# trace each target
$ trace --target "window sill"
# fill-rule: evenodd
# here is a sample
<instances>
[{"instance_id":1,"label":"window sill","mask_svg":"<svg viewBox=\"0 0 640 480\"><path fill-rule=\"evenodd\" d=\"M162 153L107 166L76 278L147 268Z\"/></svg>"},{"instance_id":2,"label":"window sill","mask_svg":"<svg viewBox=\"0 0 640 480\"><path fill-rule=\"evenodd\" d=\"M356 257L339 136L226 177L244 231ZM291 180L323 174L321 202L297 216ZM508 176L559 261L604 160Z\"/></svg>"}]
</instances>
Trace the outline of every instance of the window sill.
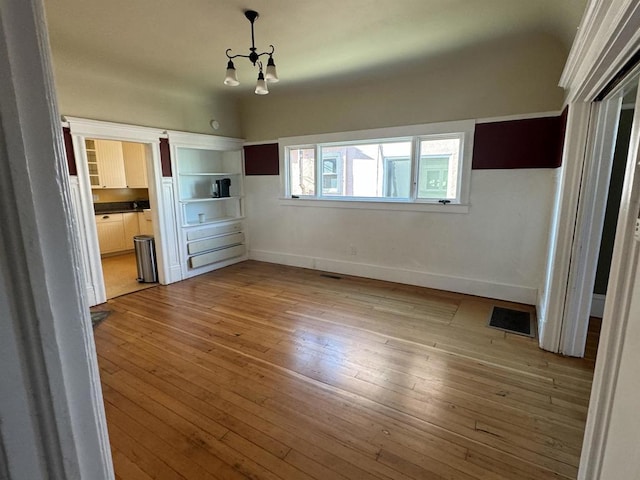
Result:
<instances>
[{"instance_id":1,"label":"window sill","mask_svg":"<svg viewBox=\"0 0 640 480\"><path fill-rule=\"evenodd\" d=\"M469 213L470 205L466 204L449 204L445 205L432 203L380 201L346 200L342 199L338 200L307 198L279 198L281 206L333 208L373 210L396 211L432 212L443 213L453 213L464 214Z\"/></svg>"}]
</instances>

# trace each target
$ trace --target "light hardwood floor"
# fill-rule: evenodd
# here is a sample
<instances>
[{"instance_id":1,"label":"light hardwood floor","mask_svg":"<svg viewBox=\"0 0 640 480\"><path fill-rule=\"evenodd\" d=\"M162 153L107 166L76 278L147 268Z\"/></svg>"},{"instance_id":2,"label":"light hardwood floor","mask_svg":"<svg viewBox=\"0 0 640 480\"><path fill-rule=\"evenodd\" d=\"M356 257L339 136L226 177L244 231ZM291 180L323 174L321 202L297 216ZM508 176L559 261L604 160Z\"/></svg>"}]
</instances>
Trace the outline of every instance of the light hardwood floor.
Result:
<instances>
[{"instance_id":1,"label":"light hardwood floor","mask_svg":"<svg viewBox=\"0 0 640 480\"><path fill-rule=\"evenodd\" d=\"M136 260L134 251L121 254L104 257L101 260L107 298L110 299L133 292L156 286L158 284L146 283L141 283L137 281L138 274Z\"/></svg>"},{"instance_id":2,"label":"light hardwood floor","mask_svg":"<svg viewBox=\"0 0 640 480\"><path fill-rule=\"evenodd\" d=\"M249 261L169 286L161 286L114 299L102 307L114 311L95 331L110 438L117 478L122 479L423 479L560 479L576 477L592 376L598 325L589 331L589 359L565 358L539 350L535 340L486 327L492 305L532 308L463 295L351 277L331 278L314 271Z\"/></svg>"}]
</instances>

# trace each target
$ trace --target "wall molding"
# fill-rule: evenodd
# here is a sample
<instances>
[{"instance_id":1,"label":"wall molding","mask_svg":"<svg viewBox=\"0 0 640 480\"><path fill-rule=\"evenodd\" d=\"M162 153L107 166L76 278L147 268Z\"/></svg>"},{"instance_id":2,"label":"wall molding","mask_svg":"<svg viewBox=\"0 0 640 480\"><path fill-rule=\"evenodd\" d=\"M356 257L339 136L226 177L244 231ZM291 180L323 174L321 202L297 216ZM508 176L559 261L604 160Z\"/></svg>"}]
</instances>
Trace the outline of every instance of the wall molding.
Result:
<instances>
[{"instance_id":1,"label":"wall molding","mask_svg":"<svg viewBox=\"0 0 640 480\"><path fill-rule=\"evenodd\" d=\"M589 3L579 28L559 83L567 92L565 101L567 104L578 101L593 101L601 91L629 60L640 47L640 3L635 0L595 0Z\"/></svg>"},{"instance_id":2,"label":"wall molding","mask_svg":"<svg viewBox=\"0 0 640 480\"><path fill-rule=\"evenodd\" d=\"M451 276L426 272L332 259L260 250L250 250L249 259L260 261L298 267L375 279L477 296L532 305L536 303L537 289L529 287L497 283L475 279Z\"/></svg>"}]
</instances>

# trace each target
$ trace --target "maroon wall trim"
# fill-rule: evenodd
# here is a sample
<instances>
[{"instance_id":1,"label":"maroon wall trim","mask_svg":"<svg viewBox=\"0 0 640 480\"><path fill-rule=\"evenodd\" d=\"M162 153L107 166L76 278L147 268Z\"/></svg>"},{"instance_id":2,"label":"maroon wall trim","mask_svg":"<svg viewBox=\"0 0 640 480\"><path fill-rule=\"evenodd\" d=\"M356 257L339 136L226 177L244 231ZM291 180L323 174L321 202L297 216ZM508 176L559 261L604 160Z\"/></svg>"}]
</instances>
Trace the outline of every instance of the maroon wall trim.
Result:
<instances>
[{"instance_id":1,"label":"maroon wall trim","mask_svg":"<svg viewBox=\"0 0 640 480\"><path fill-rule=\"evenodd\" d=\"M245 175L279 175L279 148L277 143L271 144L253 145L244 147Z\"/></svg>"},{"instance_id":2,"label":"maroon wall trim","mask_svg":"<svg viewBox=\"0 0 640 480\"><path fill-rule=\"evenodd\" d=\"M477 124L475 130L472 169L554 168L561 166L567 112L565 108L561 116Z\"/></svg>"},{"instance_id":3,"label":"maroon wall trim","mask_svg":"<svg viewBox=\"0 0 640 480\"><path fill-rule=\"evenodd\" d=\"M72 137L70 132L70 128L66 127L63 127L63 137L64 143L69 174L71 176L77 176L77 168L75 154L73 147Z\"/></svg>"},{"instance_id":4,"label":"maroon wall trim","mask_svg":"<svg viewBox=\"0 0 640 480\"><path fill-rule=\"evenodd\" d=\"M160 138L160 151L162 174L163 177L171 177L172 175L171 162L169 142L167 138Z\"/></svg>"}]
</instances>

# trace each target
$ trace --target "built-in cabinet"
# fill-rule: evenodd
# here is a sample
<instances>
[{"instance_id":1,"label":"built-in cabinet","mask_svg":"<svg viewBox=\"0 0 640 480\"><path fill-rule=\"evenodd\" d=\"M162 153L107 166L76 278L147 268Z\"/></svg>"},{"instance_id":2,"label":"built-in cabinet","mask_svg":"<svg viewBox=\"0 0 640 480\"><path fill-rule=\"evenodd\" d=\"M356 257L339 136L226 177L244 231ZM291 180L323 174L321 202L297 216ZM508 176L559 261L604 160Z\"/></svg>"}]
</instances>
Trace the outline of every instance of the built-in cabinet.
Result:
<instances>
[{"instance_id":1,"label":"built-in cabinet","mask_svg":"<svg viewBox=\"0 0 640 480\"><path fill-rule=\"evenodd\" d=\"M147 188L146 153L144 144L96 139L86 139L85 143L91 188Z\"/></svg>"},{"instance_id":2,"label":"built-in cabinet","mask_svg":"<svg viewBox=\"0 0 640 480\"><path fill-rule=\"evenodd\" d=\"M181 233L180 249L183 278L190 277L246 259L243 174L242 140L176 132L168 132L171 147L173 171L177 187L177 198L176 207L178 211Z\"/></svg>"}]
</instances>

